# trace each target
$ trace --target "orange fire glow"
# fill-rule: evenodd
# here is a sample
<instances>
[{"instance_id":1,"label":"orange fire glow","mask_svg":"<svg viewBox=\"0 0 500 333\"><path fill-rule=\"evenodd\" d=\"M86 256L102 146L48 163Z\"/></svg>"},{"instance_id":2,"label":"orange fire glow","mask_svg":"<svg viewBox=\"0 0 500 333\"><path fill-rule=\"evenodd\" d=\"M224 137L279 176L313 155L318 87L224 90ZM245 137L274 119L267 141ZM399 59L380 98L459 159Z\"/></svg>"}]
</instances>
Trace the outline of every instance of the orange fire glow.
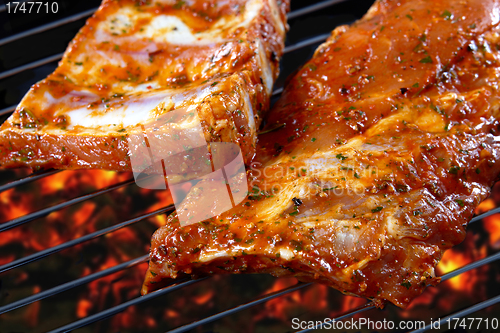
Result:
<instances>
[{"instance_id":1,"label":"orange fire glow","mask_svg":"<svg viewBox=\"0 0 500 333\"><path fill-rule=\"evenodd\" d=\"M476 260L483 259L486 255L486 247L481 247L477 253L473 254L460 252L454 249L451 249L445 252L441 261L438 266L438 270L441 275L462 267ZM470 293L474 292L476 284L479 280L479 276L478 271L472 270L450 279L446 282L451 288L458 291L463 290Z\"/></svg>"},{"instance_id":2,"label":"orange fire glow","mask_svg":"<svg viewBox=\"0 0 500 333\"><path fill-rule=\"evenodd\" d=\"M22 196L18 195L17 194L14 189L0 193L0 204L1 202L0 220L6 221L14 219L20 216L27 215L30 211L29 209L30 205L30 200L32 200L32 195L28 193Z\"/></svg>"},{"instance_id":3,"label":"orange fire glow","mask_svg":"<svg viewBox=\"0 0 500 333\"><path fill-rule=\"evenodd\" d=\"M446 251L439 265L439 267L443 274L450 272L463 266L471 262L471 259L466 257L465 254L457 252L451 249ZM449 280L449 283L452 288L456 290L460 290L465 283L472 278L470 276L466 278L466 274L462 274Z\"/></svg>"},{"instance_id":4,"label":"orange fire glow","mask_svg":"<svg viewBox=\"0 0 500 333\"><path fill-rule=\"evenodd\" d=\"M366 303L366 300L363 298L351 296L346 296L342 297L342 303L340 311L341 314L346 313L353 309L363 305ZM332 314L332 317L337 315L340 314L336 312Z\"/></svg>"},{"instance_id":5,"label":"orange fire glow","mask_svg":"<svg viewBox=\"0 0 500 333\"><path fill-rule=\"evenodd\" d=\"M45 178L41 180L41 185L40 190L44 193L51 193L77 187L91 187L98 189L106 187L118 182L131 178L131 173L120 173L112 171L98 170L77 170L79 171L67 170L69 171L60 172Z\"/></svg>"},{"instance_id":6,"label":"orange fire glow","mask_svg":"<svg viewBox=\"0 0 500 333\"><path fill-rule=\"evenodd\" d=\"M79 205L53 213L46 217L42 229L31 230L28 226L3 232L0 238L0 246L18 243L31 252L42 250L100 229L100 223L110 220L114 223L124 221L115 207L91 201L85 201ZM85 170L83 171L64 171L37 181L33 185L38 190L21 192L15 189L0 193L0 221L6 221L53 204L50 200L47 205L46 197L54 196L59 202L67 197L73 197L99 189L132 178L131 173L120 173L97 170ZM307 288L267 301L251 320L253 322L270 319L286 322L290 322L290 313L297 313L298 309L317 314L322 313L326 317L334 317L365 304L366 300L362 298L337 295L335 306L329 298L330 288L323 285L315 284ZM74 314L80 319L110 306L109 299L115 305L137 296L148 264L143 263L130 269L107 276L89 283L86 290L78 296ZM95 267L85 267L79 272L82 276L111 267L134 258L128 250L135 244L140 244L140 254L147 253L147 246L137 240L145 235L132 228L123 228L105 236L106 256L96 260ZM429 289L412 303L408 310L399 312L402 317L411 315L411 310L420 306L425 309L431 303L441 304L438 298L440 288L447 288L473 296L484 277L484 271L473 270L443 283L443 287ZM488 246L477 247L473 240L466 240L465 252L454 249L448 250L444 255L437 269L437 275L441 275L487 256ZM180 310L190 302L199 307L212 307L217 296L217 289L208 289L187 299L179 298L176 303L161 310L162 319L180 325L184 323L183 314ZM160 325L152 315L142 313L140 307L129 307L125 312L112 318L112 326L114 330L138 327L148 330ZM131 200L127 191L134 191L153 199L143 205L141 213L154 211L172 203L172 199L168 191L153 191L139 188L129 189L122 188L121 192L120 203L126 209ZM484 226L490 240L489 247L500 248L500 214L484 218ZM39 321L40 301L27 306L24 314L32 327L36 327ZM266 294L282 290L297 283L296 278L279 278L263 293ZM475 211L479 214L495 208L498 204L491 198L482 203ZM153 217L149 221L156 227L166 224L166 214ZM0 265L15 260L16 255L4 254L0 258ZM19 283L27 279L28 273L18 274ZM72 190L77 190L82 193L74 195ZM37 286L33 291L38 292L41 288ZM448 299L442 299L444 303L449 303Z\"/></svg>"},{"instance_id":7,"label":"orange fire glow","mask_svg":"<svg viewBox=\"0 0 500 333\"><path fill-rule=\"evenodd\" d=\"M495 208L496 206L495 201L492 199L494 198L489 198L480 203L480 205L476 208L475 212L477 216L478 215L491 210Z\"/></svg>"},{"instance_id":8,"label":"orange fire glow","mask_svg":"<svg viewBox=\"0 0 500 333\"><path fill-rule=\"evenodd\" d=\"M483 222L485 230L489 232L490 245L495 249L499 249L500 247L500 214L496 214L491 216L490 216L483 219Z\"/></svg>"},{"instance_id":9,"label":"orange fire glow","mask_svg":"<svg viewBox=\"0 0 500 333\"><path fill-rule=\"evenodd\" d=\"M176 318L180 316L180 314L179 312L172 309L166 309L164 312L166 318Z\"/></svg>"},{"instance_id":10,"label":"orange fire glow","mask_svg":"<svg viewBox=\"0 0 500 333\"><path fill-rule=\"evenodd\" d=\"M281 320L285 321L288 320L286 314L288 309L296 304L300 304L301 298L298 290L297 291L281 297L275 298L265 303L265 311L261 312L261 314L256 317L255 320L259 320L265 318L272 318ZM291 286L297 283L296 279L292 277L288 277L284 278L280 278L275 281L271 288L268 289L265 293L269 293L276 292Z\"/></svg>"},{"instance_id":11,"label":"orange fire glow","mask_svg":"<svg viewBox=\"0 0 500 333\"><path fill-rule=\"evenodd\" d=\"M79 227L90 219L96 207L95 203L87 201L83 203L77 214L74 215L74 220L71 222L73 223L75 227Z\"/></svg>"},{"instance_id":12,"label":"orange fire glow","mask_svg":"<svg viewBox=\"0 0 500 333\"><path fill-rule=\"evenodd\" d=\"M326 316L326 310L328 306L328 301L327 299L329 288L323 285L316 284L305 288L268 301L265 305L265 309L257 315L253 320L256 321L263 319L276 319L287 322L292 312L302 308L309 312L318 314L323 312ZM276 280L272 286L272 287L265 291L266 294L280 291L297 283L296 279L292 277L284 277Z\"/></svg>"},{"instance_id":13,"label":"orange fire glow","mask_svg":"<svg viewBox=\"0 0 500 333\"><path fill-rule=\"evenodd\" d=\"M40 302L36 302L31 304L28 306L28 309L25 314L25 319L30 327L37 327L38 325L38 321L40 309ZM42 289L37 285L36 284L33 288L33 293L39 293Z\"/></svg>"},{"instance_id":14,"label":"orange fire glow","mask_svg":"<svg viewBox=\"0 0 500 333\"><path fill-rule=\"evenodd\" d=\"M215 292L214 290L208 290L202 294L193 298L193 300L196 304L201 305L205 304L210 300L211 300Z\"/></svg>"},{"instance_id":15,"label":"orange fire glow","mask_svg":"<svg viewBox=\"0 0 500 333\"><path fill-rule=\"evenodd\" d=\"M93 306L92 302L86 299L81 299L78 301L76 314L78 318L83 318L87 316L88 316L89 311Z\"/></svg>"},{"instance_id":16,"label":"orange fire glow","mask_svg":"<svg viewBox=\"0 0 500 333\"><path fill-rule=\"evenodd\" d=\"M171 204L172 204L173 200L170 194L170 192L165 190L166 191L155 191L155 195L158 201L149 207L148 212L149 212L162 208ZM167 216L164 214L160 214L162 215L157 215L151 220L155 222L158 227L165 225L167 222Z\"/></svg>"},{"instance_id":17,"label":"orange fire glow","mask_svg":"<svg viewBox=\"0 0 500 333\"><path fill-rule=\"evenodd\" d=\"M318 312L326 308L328 304L326 297L328 293L328 287L324 285L318 285L320 284L305 289L302 295L302 303L307 304L307 305L311 312Z\"/></svg>"}]
</instances>

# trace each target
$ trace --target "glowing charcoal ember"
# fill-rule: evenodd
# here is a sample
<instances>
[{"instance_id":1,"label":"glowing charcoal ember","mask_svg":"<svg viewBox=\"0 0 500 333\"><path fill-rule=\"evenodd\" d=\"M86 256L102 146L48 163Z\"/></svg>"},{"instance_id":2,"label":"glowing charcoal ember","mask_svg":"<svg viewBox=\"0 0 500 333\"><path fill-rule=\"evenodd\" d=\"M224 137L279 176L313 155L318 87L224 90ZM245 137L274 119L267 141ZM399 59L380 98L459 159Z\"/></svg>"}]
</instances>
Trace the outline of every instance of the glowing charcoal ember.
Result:
<instances>
[{"instance_id":1,"label":"glowing charcoal ember","mask_svg":"<svg viewBox=\"0 0 500 333\"><path fill-rule=\"evenodd\" d=\"M473 256L473 254L463 253L455 251L451 249L444 254L438 267L439 272L443 275L444 274L450 272L466 265L476 260L480 260L486 256L485 250L482 256ZM467 272L451 279L447 283L452 289L459 290L466 290L473 291L475 288L478 281L478 271L470 271L472 272Z\"/></svg>"},{"instance_id":2,"label":"glowing charcoal ember","mask_svg":"<svg viewBox=\"0 0 500 333\"><path fill-rule=\"evenodd\" d=\"M484 218L485 229L489 232L489 238L491 246L496 249L500 249L500 214L496 214L489 217Z\"/></svg>"},{"instance_id":3,"label":"glowing charcoal ember","mask_svg":"<svg viewBox=\"0 0 500 333\"><path fill-rule=\"evenodd\" d=\"M129 329L135 331L172 329L194 320L254 298L292 285L297 279L292 278L274 279L261 274L243 277L217 276L212 278L198 288L185 288L168 298L160 297L154 302L132 307L108 320L97 323L88 329L93 332L105 332ZM62 294L71 305L63 313L58 307L58 301L51 298L19 309L11 314L18 316L2 317L2 324L8 328L9 323L28 332L36 332L49 318L58 324L47 326L48 330L78 319L83 315L91 315L137 296L147 264L145 263L82 287L78 293ZM368 302L361 298L346 296L320 285L313 285L299 291L278 298L244 312L234 314L227 319L206 325L215 329L224 328L233 331L244 324L247 328L242 332L255 332L257 328L280 327L282 331L290 330L291 318L322 320L340 315ZM87 244L48 258L49 263L63 259L72 266L61 267L55 274L67 281L107 268L132 258L126 251L133 246L144 253L148 250L148 231L144 233L144 227L149 225L149 231L159 226L156 217L140 223L142 227L118 234L113 233ZM404 311L399 311L394 307L388 307L384 312L376 311L361 314L354 317L378 320L385 316L398 321L412 319L426 320L487 298L488 290L493 296L496 291L483 287L496 282L497 276L494 266L487 266L477 272L471 271L476 277L456 290L447 283L443 283L437 288L429 288ZM42 220L43 229L52 230L61 239L52 241L57 243L71 239L100 227L107 219L117 223L128 218L122 216L121 211L131 205L124 196L133 196L136 202L148 202L147 211L152 211L171 203L167 191L152 191L135 187L119 196L113 196L99 203L99 209L93 213L84 225L77 226L70 222L79 218L80 214L89 214L83 205ZM42 291L54 286L43 279L42 271L52 280L54 275L44 267L48 262L41 262L42 266L25 266L23 274L14 273L15 279L10 279L10 275L3 275L3 289L13 296L6 297L5 302L26 296L24 288L26 284L43 286ZM29 228L17 229L2 233L0 252L6 264L17 257L10 249L23 246L28 254L34 250L31 240L36 239L38 243L45 236ZM23 190L15 190L9 197L14 201L4 201L0 208L0 216L13 205L26 206L28 211L34 210L34 206L46 203L43 199L58 192L44 192L43 198L36 197L31 203L17 200L27 193L41 193L41 188L49 188L44 180L29 185ZM72 189L84 188L88 181L110 183L107 175L101 172L76 171L71 173ZM464 255L454 250L460 256L477 260L481 247L467 240L463 247ZM478 236L488 240L488 233L473 234L470 230L470 237L477 240ZM126 179L131 178L131 173L115 175ZM105 206L115 201L128 204ZM493 199L487 208L494 208L497 204ZM238 288L249 291L246 297ZM98 252L90 252L93 246L97 246ZM165 214L157 217L164 222ZM139 215L128 210L127 215ZM20 230L11 238L8 234ZM438 268L439 275L445 271ZM80 270L81 265L89 268ZM30 294L36 289L29 288ZM49 314L44 313L47 309L51 310ZM47 248L52 244L42 244ZM448 259L455 260L452 254ZM116 259L107 259L108 255ZM247 288L250 282L253 288Z\"/></svg>"}]
</instances>

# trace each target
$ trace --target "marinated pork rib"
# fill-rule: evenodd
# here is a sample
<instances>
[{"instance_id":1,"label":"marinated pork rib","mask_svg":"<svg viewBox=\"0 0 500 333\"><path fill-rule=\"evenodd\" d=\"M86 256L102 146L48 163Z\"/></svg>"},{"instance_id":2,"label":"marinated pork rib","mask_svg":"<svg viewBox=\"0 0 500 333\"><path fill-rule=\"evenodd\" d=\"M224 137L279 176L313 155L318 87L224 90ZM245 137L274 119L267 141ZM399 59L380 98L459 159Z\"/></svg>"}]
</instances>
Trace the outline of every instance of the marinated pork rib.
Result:
<instances>
[{"instance_id":1,"label":"marinated pork rib","mask_svg":"<svg viewBox=\"0 0 500 333\"><path fill-rule=\"evenodd\" d=\"M267 117L268 129L284 126L259 137L256 159L248 173L250 195L242 204L224 214L201 223L180 227L175 215L153 235L149 269L143 289L145 294L169 279L186 274L195 276L226 273L270 273L277 276L292 275L303 281L315 281L329 285L345 293L371 298L378 307L389 301L403 308L427 286L440 282L434 269L445 250L462 241L468 220L473 216L474 209L487 195L500 170L499 102L500 48L500 1L484 0L383 1L376 2L367 15L351 27L338 27L327 42L319 47L314 56L289 82L280 101Z\"/></svg>"},{"instance_id":2,"label":"marinated pork rib","mask_svg":"<svg viewBox=\"0 0 500 333\"><path fill-rule=\"evenodd\" d=\"M127 136L142 125L150 123L170 110L186 108L197 111L207 142L225 141L239 144L246 163L255 155L256 133L261 121L261 114L268 106L272 85L278 73L278 61L283 52L288 2L272 0L186 1L164 0L160 1L104 0L101 6L71 43L54 73L31 88L14 113L0 128L0 166L6 167L101 168L115 170L131 170Z\"/></svg>"}]
</instances>

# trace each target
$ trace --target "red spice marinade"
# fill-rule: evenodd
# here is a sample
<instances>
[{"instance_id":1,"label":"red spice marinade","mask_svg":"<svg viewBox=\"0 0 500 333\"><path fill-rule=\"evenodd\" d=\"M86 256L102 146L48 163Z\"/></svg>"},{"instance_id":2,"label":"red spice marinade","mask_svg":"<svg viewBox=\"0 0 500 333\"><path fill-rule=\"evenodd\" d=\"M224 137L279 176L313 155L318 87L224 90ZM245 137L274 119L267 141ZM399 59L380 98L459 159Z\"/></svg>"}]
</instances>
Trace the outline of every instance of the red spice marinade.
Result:
<instances>
[{"instance_id":1,"label":"red spice marinade","mask_svg":"<svg viewBox=\"0 0 500 333\"><path fill-rule=\"evenodd\" d=\"M345 293L371 298L378 307L389 301L404 308L429 285L439 283L434 270L445 250L461 242L465 236L465 228L477 205L486 198L499 174L498 76L500 72L499 33L498 21L499 1L470 0L461 2L441 0L437 1L377 1L365 17L351 26L337 28L327 42L319 47L314 56L288 83L280 100L267 117L267 129L280 128L260 136L253 170L248 173L250 194L247 199L234 209L201 223L180 227L175 215L153 235L150 265L143 289L147 293L173 278L186 274L194 275L268 272L277 276L292 275L303 281L315 281L335 287Z\"/></svg>"},{"instance_id":2,"label":"red spice marinade","mask_svg":"<svg viewBox=\"0 0 500 333\"><path fill-rule=\"evenodd\" d=\"M264 111L268 109L272 86L279 70L279 59L283 53L288 1L263 0L241 1L124 1L105 0L70 44L54 73L31 88L14 113L0 128L0 167L64 168L68 169L97 168L112 170L131 170L128 136L173 109L191 108L197 112L207 142L232 142L240 145L245 163L249 163L254 156L258 129Z\"/></svg>"}]
</instances>

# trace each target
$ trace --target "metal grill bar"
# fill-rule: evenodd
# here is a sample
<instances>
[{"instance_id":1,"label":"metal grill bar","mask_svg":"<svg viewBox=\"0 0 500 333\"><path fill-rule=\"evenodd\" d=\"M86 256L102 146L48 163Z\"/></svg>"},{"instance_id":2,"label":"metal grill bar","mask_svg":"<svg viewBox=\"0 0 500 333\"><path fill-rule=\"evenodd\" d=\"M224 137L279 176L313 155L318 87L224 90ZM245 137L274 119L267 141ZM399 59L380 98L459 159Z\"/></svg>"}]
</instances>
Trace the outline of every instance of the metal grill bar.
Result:
<instances>
[{"instance_id":1,"label":"metal grill bar","mask_svg":"<svg viewBox=\"0 0 500 333\"><path fill-rule=\"evenodd\" d=\"M146 255L110 268L58 286L9 304L0 308L1 314L95 280L147 261L148 256ZM171 207L166 207L155 211L98 231L20 259L0 267L0 273L40 259L54 253L114 231L171 209ZM119 305L57 329L51 332L64 332L76 329L117 314L130 306L142 303L162 295L205 279L180 282L147 295L135 298ZM284 289L195 322L175 329L170 332L182 332L227 316L310 285L311 284L300 284ZM72 200L27 215L0 225L0 232L7 230L48 214L53 211L75 204L132 183L132 179ZM95 9L90 10L7 38L0 39L0 45L63 25L91 15ZM489 264L500 259L500 252L472 263L442 276L443 281L483 265ZM59 54L0 73L0 79L4 78L41 65L57 60L63 54ZM455 318L464 316L500 302L500 295L489 300L482 302L442 319L441 322L445 322L449 318ZM289 13L287 19L293 19L347 0L330 0ZM34 174L7 184L0 186L0 192L42 178L60 171L52 170L44 173ZM288 53L324 41L330 34L323 34L286 47L284 51ZM335 319L342 320L351 316L375 308L370 302ZM500 206L498 208L475 217L469 223L477 222L483 218L500 212ZM0 110L0 116L10 113L15 110L15 105ZM276 96L282 92L284 88L277 88L271 95ZM426 328L415 332L422 332L431 328L427 326ZM0 6L0 12L5 11L5 6ZM303 330L302 332L308 332L312 330Z\"/></svg>"},{"instance_id":2,"label":"metal grill bar","mask_svg":"<svg viewBox=\"0 0 500 333\"><path fill-rule=\"evenodd\" d=\"M285 48L285 53L288 53L311 45L325 41L330 35L331 34L324 34L306 40L290 46L286 47Z\"/></svg>"},{"instance_id":3,"label":"metal grill bar","mask_svg":"<svg viewBox=\"0 0 500 333\"><path fill-rule=\"evenodd\" d=\"M258 304L259 304L269 299L261 301L261 298L255 300L206 318L198 321L196 326L195 323L189 324L169 332L169 333L176 332L182 332L188 329L191 329L202 324L208 323L214 320L220 319L224 317ZM114 314L126 310L121 304L117 306L96 314L90 317L91 319L87 322L83 319L72 324L79 323L76 327L71 324L59 329L63 331L71 330L88 325L94 322L108 317L108 311L110 311ZM356 308L337 318L334 320L342 320L350 317L358 313L376 308L371 301L362 306L357 308ZM500 259L500 252L495 255L484 259L480 264L483 265L494 261ZM476 268L480 266L472 263L457 270L460 270L460 274ZM284 294L292 292L296 290L291 287L275 292L280 294L268 299L284 295ZM135 302L140 303L142 298L149 296L149 294L134 299L128 302ZM445 280L454 276L451 271L450 273L443 275L442 279ZM302 288L310 285L310 283L302 284ZM308 332L313 329L307 329L299 332ZM96 319L100 313L101 315L100 319ZM60 332L58 329L52 332ZM315 327L320 329L320 326Z\"/></svg>"},{"instance_id":4,"label":"metal grill bar","mask_svg":"<svg viewBox=\"0 0 500 333\"><path fill-rule=\"evenodd\" d=\"M2 116L13 112L15 109L17 105L18 104L14 105L13 105L0 110L0 116Z\"/></svg>"},{"instance_id":5,"label":"metal grill bar","mask_svg":"<svg viewBox=\"0 0 500 333\"><path fill-rule=\"evenodd\" d=\"M444 324L447 320L451 320L457 318L461 318L469 315L473 313L494 305L500 302L500 295L476 304L463 310L457 312L444 318L440 319L440 324ZM424 328L418 330L410 331L413 333L419 333L427 331L431 329L431 323Z\"/></svg>"},{"instance_id":6,"label":"metal grill bar","mask_svg":"<svg viewBox=\"0 0 500 333\"><path fill-rule=\"evenodd\" d=\"M1 5L0 6L0 13L4 11L6 11L7 7L7 6L3 4ZM29 0L18 0L16 1L20 3L25 2Z\"/></svg>"},{"instance_id":7,"label":"metal grill bar","mask_svg":"<svg viewBox=\"0 0 500 333\"><path fill-rule=\"evenodd\" d=\"M294 11L287 15L287 19L293 19L319 10L322 9L326 8L339 3L347 1L348 0L329 0L317 4L315 5L309 6L299 10Z\"/></svg>"},{"instance_id":8,"label":"metal grill bar","mask_svg":"<svg viewBox=\"0 0 500 333\"><path fill-rule=\"evenodd\" d=\"M32 173L31 175L5 184L0 186L0 193L15 187L23 185L40 179L57 173L62 171L60 170L46 170L44 171Z\"/></svg>"},{"instance_id":9,"label":"metal grill bar","mask_svg":"<svg viewBox=\"0 0 500 333\"><path fill-rule=\"evenodd\" d=\"M283 91L284 90L283 87L282 87L275 89L272 93L273 98L275 96L276 96L280 95Z\"/></svg>"},{"instance_id":10,"label":"metal grill bar","mask_svg":"<svg viewBox=\"0 0 500 333\"><path fill-rule=\"evenodd\" d=\"M332 320L327 321L324 323L330 323L334 321L340 321L351 317L359 313L361 313L375 308L372 304L372 302L369 302L356 308ZM296 333L304 333L313 331L322 327L322 325L319 325L314 328L310 329L306 329L299 331L294 332Z\"/></svg>"},{"instance_id":11,"label":"metal grill bar","mask_svg":"<svg viewBox=\"0 0 500 333\"><path fill-rule=\"evenodd\" d=\"M1 39L0 40L0 46L25 37L39 33L64 25L92 15L98 8L96 7L86 11L73 15L51 23L32 29ZM293 19L315 11L343 2L348 0L328 0L317 4L306 7L302 9L289 13L287 16L288 19ZM0 12L7 10L5 5L4 5L0 7Z\"/></svg>"},{"instance_id":12,"label":"metal grill bar","mask_svg":"<svg viewBox=\"0 0 500 333\"><path fill-rule=\"evenodd\" d=\"M494 255L489 256L485 258L469 264L441 276L441 280L445 281L454 277L461 274L477 268L483 265L488 264L500 259L500 251ZM341 316L334 319L336 321L342 320L350 317L358 313L377 308L371 303L373 302L369 302L364 305L353 310ZM322 327L322 325L318 325L313 329L307 329L294 332L297 333L305 333ZM431 329L429 325L425 330L413 331L411 332L423 332L426 330ZM442 319L445 320L448 318L459 318L454 315ZM500 302L500 299L494 303L483 307L490 306ZM330 323L333 321L328 321L325 323ZM476 312L483 308L475 310ZM487 301L480 303L481 305ZM472 312L465 314L466 315L472 313Z\"/></svg>"},{"instance_id":13,"label":"metal grill bar","mask_svg":"<svg viewBox=\"0 0 500 333\"><path fill-rule=\"evenodd\" d=\"M484 213L480 215L474 217L469 221L469 225L478 221L479 221L484 218L495 214L500 213L500 207L497 207Z\"/></svg>"},{"instance_id":14,"label":"metal grill bar","mask_svg":"<svg viewBox=\"0 0 500 333\"><path fill-rule=\"evenodd\" d=\"M2 39L0 39L0 46L1 46L26 37L43 32L60 26L82 19L91 15L95 12L97 8L93 8L91 9L56 21L51 23L40 26L36 28L25 31Z\"/></svg>"},{"instance_id":15,"label":"metal grill bar","mask_svg":"<svg viewBox=\"0 0 500 333\"><path fill-rule=\"evenodd\" d=\"M134 179L129 179L129 180L121 182L105 188L64 202L29 214L23 216L4 223L0 224L0 232L16 227L36 219L47 215L53 212L67 207L93 198L97 196L117 189L134 183Z\"/></svg>"},{"instance_id":16,"label":"metal grill bar","mask_svg":"<svg viewBox=\"0 0 500 333\"><path fill-rule=\"evenodd\" d=\"M118 224L107 228L102 229L86 235L50 248L40 251L19 259L13 261L7 264L0 266L0 273L1 273L20 266L39 260L45 257L71 247L112 232L154 216L165 213L172 212L174 209L174 205L170 205L165 207Z\"/></svg>"},{"instance_id":17,"label":"metal grill bar","mask_svg":"<svg viewBox=\"0 0 500 333\"><path fill-rule=\"evenodd\" d=\"M19 73L29 69L32 69L49 63L57 60L61 59L64 53L60 53L25 65L23 65L0 73L0 80ZM316 11L330 6L337 3L343 2L348 0L330 0L324 2L301 9L293 12L287 15L288 19L299 17L308 13ZM289 52L321 42L328 38L329 34L318 36L303 42L287 47L285 47L284 52L285 54ZM0 45L2 45L2 40L0 40ZM2 110L0 110L0 115L2 115ZM72 20L66 23L74 21ZM49 30L51 28L43 30ZM98 8L95 8L94 11ZM23 36L22 38L27 36Z\"/></svg>"},{"instance_id":18,"label":"metal grill bar","mask_svg":"<svg viewBox=\"0 0 500 333\"><path fill-rule=\"evenodd\" d=\"M50 333L68 332L74 330L78 328L83 327L95 322L112 316L118 313L123 311L130 306L137 305L152 299L166 294L181 288L188 286L206 279L207 277L195 280L189 280L185 282L177 283L166 288L164 288L149 294L131 300L114 307L98 313L78 321L72 323L57 329L49 332Z\"/></svg>"},{"instance_id":19,"label":"metal grill bar","mask_svg":"<svg viewBox=\"0 0 500 333\"><path fill-rule=\"evenodd\" d=\"M312 285L312 283L297 283L297 284L279 291L268 294L254 300L245 304L240 305L225 311L219 313L191 323L175 329L167 332L169 333L177 333L184 332L202 325L222 318L226 316L231 315L238 312L270 300Z\"/></svg>"},{"instance_id":20,"label":"metal grill bar","mask_svg":"<svg viewBox=\"0 0 500 333\"><path fill-rule=\"evenodd\" d=\"M462 267L452 271L442 276L441 279L443 281L450 279L468 271L493 262L500 259L500 252L497 252L496 254L488 256L488 257L481 259Z\"/></svg>"},{"instance_id":21,"label":"metal grill bar","mask_svg":"<svg viewBox=\"0 0 500 333\"><path fill-rule=\"evenodd\" d=\"M79 238L59 245L49 249L38 252L30 256L25 257L0 267L0 273L42 258L51 254L100 236L117 230L126 226L169 211L173 209L172 205L166 207L130 220L105 229L100 230ZM493 262L500 259L500 252L482 259L474 262L446 274L441 277L443 282L458 275L479 267ZM32 300L30 298L41 294L39 293L17 302L15 307L11 308L7 306L0 308L0 314L28 304L39 299L36 298ZM60 291L68 290L66 288Z\"/></svg>"},{"instance_id":22,"label":"metal grill bar","mask_svg":"<svg viewBox=\"0 0 500 333\"><path fill-rule=\"evenodd\" d=\"M32 69L52 62L61 59L64 53L60 53L37 61L21 66L0 73L0 80L11 76L22 72L26 70Z\"/></svg>"},{"instance_id":23,"label":"metal grill bar","mask_svg":"<svg viewBox=\"0 0 500 333\"><path fill-rule=\"evenodd\" d=\"M140 257L117 265L109 268L83 277L75 280L73 280L58 286L32 295L28 297L6 305L1 307L0 308L0 314L4 313L46 298L90 282L128 268L149 261L149 255L145 255Z\"/></svg>"}]
</instances>

